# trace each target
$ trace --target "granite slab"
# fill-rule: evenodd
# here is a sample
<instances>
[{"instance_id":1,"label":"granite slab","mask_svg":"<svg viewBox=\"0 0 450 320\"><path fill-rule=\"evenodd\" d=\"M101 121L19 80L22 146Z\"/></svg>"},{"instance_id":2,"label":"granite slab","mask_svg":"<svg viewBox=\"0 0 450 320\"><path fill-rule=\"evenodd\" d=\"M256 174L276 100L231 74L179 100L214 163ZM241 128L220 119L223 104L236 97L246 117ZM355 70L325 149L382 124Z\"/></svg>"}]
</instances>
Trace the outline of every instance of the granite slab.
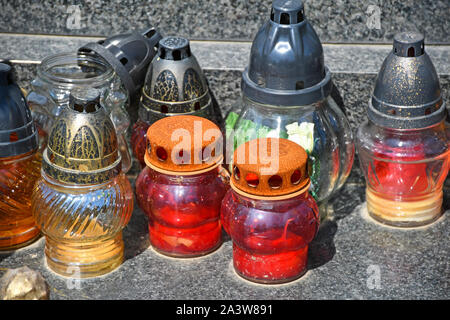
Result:
<instances>
[{"instance_id":1,"label":"granite slab","mask_svg":"<svg viewBox=\"0 0 450 320\"><path fill-rule=\"evenodd\" d=\"M84 44L104 39L99 37L62 36L13 34L0 34L0 41L2 45L0 52L0 59L12 60L19 63L30 63L37 64L47 56L62 52L75 51ZM336 44L324 43L323 46L325 63L332 73L354 73L377 74L383 61L392 49L392 44L385 45L379 44L375 45L361 44ZM251 42L221 41L205 41L191 40L190 43L192 52L196 57L201 67L205 70L236 70L243 71L248 64L251 46ZM431 58L439 75L450 75L450 45L429 45L426 40L426 51Z\"/></svg>"},{"instance_id":2,"label":"granite slab","mask_svg":"<svg viewBox=\"0 0 450 320\"><path fill-rule=\"evenodd\" d=\"M376 74L354 73L347 72L343 73L333 73L333 82L337 88L342 101L341 105L346 114L352 128L355 131L360 124L366 119L366 110L369 99L373 89ZM203 71L210 85L211 90L218 102L222 116L226 116L232 109L236 112L241 111L241 105L240 101L241 97L240 85L241 81L241 71L237 70L215 70L212 69ZM29 91L31 80L36 76L36 64L22 63L14 63L15 74L19 85ZM450 75L439 75L444 101L450 101ZM128 111L133 122L137 120L137 105L128 107Z\"/></svg>"},{"instance_id":3,"label":"granite slab","mask_svg":"<svg viewBox=\"0 0 450 320\"><path fill-rule=\"evenodd\" d=\"M73 280L56 275L46 265L43 250L45 243L44 238L25 248L10 253L0 253L0 276L9 268L16 268L24 265L40 271L50 286L50 299L125 299L129 300L150 299L262 299L266 300L289 299L450 299L450 269L449 258L450 220L448 211L437 221L429 226L407 230L382 226L368 217L365 208L364 186L357 182L349 182L329 204L331 217L323 222L319 231L309 250L308 272L300 279L285 285L258 285L242 279L234 271L232 265L232 244L228 237L218 250L205 257L190 259L172 259L155 252L149 245L147 226L147 218L137 206L129 224L124 230L125 260L120 267L108 275L86 280Z\"/></svg>"},{"instance_id":4,"label":"granite slab","mask_svg":"<svg viewBox=\"0 0 450 320\"><path fill-rule=\"evenodd\" d=\"M176 34L194 39L225 40L251 40L259 28L269 17L272 0L207 0L203 1L187 0L156 0L150 1L128 0L117 1L109 0L14 0L1 0L0 18L2 22L0 32L43 34L57 34L105 36L126 32L133 28L146 28L150 23L156 26L166 35ZM401 31L416 30L426 34L428 41L435 43L450 43L450 23L448 18L449 4L447 0L429 0L413 1L391 0L305 0L305 13L323 42L390 42L394 34Z\"/></svg>"}]
</instances>

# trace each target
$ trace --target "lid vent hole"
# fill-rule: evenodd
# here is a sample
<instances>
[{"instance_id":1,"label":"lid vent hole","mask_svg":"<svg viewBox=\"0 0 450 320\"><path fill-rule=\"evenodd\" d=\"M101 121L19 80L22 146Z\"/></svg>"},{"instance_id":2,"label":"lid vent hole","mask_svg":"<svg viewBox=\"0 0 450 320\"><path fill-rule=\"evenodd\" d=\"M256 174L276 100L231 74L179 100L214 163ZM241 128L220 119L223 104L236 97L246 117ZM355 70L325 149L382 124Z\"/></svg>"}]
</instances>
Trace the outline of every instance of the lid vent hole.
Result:
<instances>
[{"instance_id":1,"label":"lid vent hole","mask_svg":"<svg viewBox=\"0 0 450 320\"><path fill-rule=\"evenodd\" d=\"M259 179L257 175L254 173L247 173L247 174L245 178L246 181L248 186L253 187L251 188L255 188L257 187L259 183Z\"/></svg>"},{"instance_id":2,"label":"lid vent hole","mask_svg":"<svg viewBox=\"0 0 450 320\"><path fill-rule=\"evenodd\" d=\"M299 184L301 180L302 176L301 171L298 169L294 171L291 176L291 180L290 178L292 184L295 185Z\"/></svg>"},{"instance_id":3,"label":"lid vent hole","mask_svg":"<svg viewBox=\"0 0 450 320\"><path fill-rule=\"evenodd\" d=\"M297 23L299 23L303 21L304 19L304 15L303 10L300 10L297 14Z\"/></svg>"},{"instance_id":4,"label":"lid vent hole","mask_svg":"<svg viewBox=\"0 0 450 320\"><path fill-rule=\"evenodd\" d=\"M290 23L290 17L288 13L282 13L280 17L280 24L287 25L291 24Z\"/></svg>"},{"instance_id":5,"label":"lid vent hole","mask_svg":"<svg viewBox=\"0 0 450 320\"><path fill-rule=\"evenodd\" d=\"M150 38L154 36L156 32L154 29L149 30L147 33L144 34L145 37Z\"/></svg>"},{"instance_id":6,"label":"lid vent hole","mask_svg":"<svg viewBox=\"0 0 450 320\"><path fill-rule=\"evenodd\" d=\"M162 147L158 147L156 151L156 155L158 159L158 160L162 161L162 162L167 160L167 151Z\"/></svg>"},{"instance_id":7,"label":"lid vent hole","mask_svg":"<svg viewBox=\"0 0 450 320\"><path fill-rule=\"evenodd\" d=\"M282 185L282 178L278 175L274 175L269 178L268 183L270 187L270 188L275 189L279 189Z\"/></svg>"},{"instance_id":8,"label":"lid vent hole","mask_svg":"<svg viewBox=\"0 0 450 320\"><path fill-rule=\"evenodd\" d=\"M181 59L181 54L180 50L174 50L172 54L173 55L173 59L176 61L182 60Z\"/></svg>"}]
</instances>

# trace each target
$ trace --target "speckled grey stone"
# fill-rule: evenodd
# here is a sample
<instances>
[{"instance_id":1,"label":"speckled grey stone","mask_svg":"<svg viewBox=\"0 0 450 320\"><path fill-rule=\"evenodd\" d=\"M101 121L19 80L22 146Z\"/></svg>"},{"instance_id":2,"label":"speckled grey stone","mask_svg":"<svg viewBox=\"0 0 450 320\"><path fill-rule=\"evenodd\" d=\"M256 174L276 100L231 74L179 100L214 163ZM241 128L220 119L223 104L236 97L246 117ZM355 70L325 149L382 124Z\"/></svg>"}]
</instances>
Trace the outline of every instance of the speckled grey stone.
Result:
<instances>
[{"instance_id":1,"label":"speckled grey stone","mask_svg":"<svg viewBox=\"0 0 450 320\"><path fill-rule=\"evenodd\" d=\"M177 260L162 256L149 247L147 218L136 205L130 224L124 229L125 261L116 271L96 279L82 280L78 283L58 276L47 268L43 252L45 242L43 238L30 246L16 251L0 254L0 276L8 269L26 265L41 272L51 288L50 299L301 299L450 299L449 234L449 210L439 220L428 227L403 230L383 226L364 215L365 183L356 157L350 177L342 189L328 204L331 218L323 222L316 238L311 244L309 252L308 273L302 278L290 284L273 286L256 285L238 277L232 267L232 247L229 239L214 253L206 257L189 260ZM341 95L345 111L354 130L366 118L365 110L380 63L389 50L389 46L325 45L325 58L333 73L333 80ZM241 72L248 56L249 43L222 43L222 47L210 42L194 42L192 48L199 59L212 90L221 108L222 114L226 115L232 107L239 109ZM12 42L4 42L0 54L0 58L7 57L14 60L15 71L19 84L27 89L36 71L36 64L24 62L28 59L39 61L44 53L38 50L41 42L38 38L34 43L24 48L37 51L25 54L14 48L8 51ZM429 47L430 52L438 70L445 100L450 101L450 74L446 47ZM67 38L54 38L49 50L59 51L77 42ZM449 209L450 183L445 192L445 207ZM130 177L135 177L139 171L137 162L130 172ZM379 288L372 280L379 270ZM26 39L20 36L9 40L21 41ZM136 118L136 107L129 111Z\"/></svg>"},{"instance_id":2,"label":"speckled grey stone","mask_svg":"<svg viewBox=\"0 0 450 320\"><path fill-rule=\"evenodd\" d=\"M181 1L174 0L154 1L124 0L120 1L104 0L14 0L1 0L0 18L2 22L0 32L61 34L107 36L128 31L133 28L145 28L149 22L159 27L166 35L176 34L194 39L251 40L259 28L269 17L271 0L218 0L197 1L193 0ZM448 11L448 0L405 1L399 0L305 0L306 16L311 22L323 42L390 42L397 31L418 30L426 35L429 42L450 43Z\"/></svg>"},{"instance_id":3,"label":"speckled grey stone","mask_svg":"<svg viewBox=\"0 0 450 320\"><path fill-rule=\"evenodd\" d=\"M101 40L101 38L56 36L22 35L0 34L0 40L2 46L0 50L0 58L18 60L16 61L38 63L45 57L56 53L72 51L89 42ZM378 73L383 61L392 49L392 44L385 45L337 44L323 44L325 63L332 73ZM198 41L191 41L191 49L204 70L236 70L243 71L247 67L250 54L251 42ZM450 74L450 49L448 45L442 46L426 45L426 51L430 56L439 74Z\"/></svg>"},{"instance_id":4,"label":"speckled grey stone","mask_svg":"<svg viewBox=\"0 0 450 320\"><path fill-rule=\"evenodd\" d=\"M149 247L146 217L139 208L135 209L130 224L124 229L125 261L118 269L107 275L92 279L82 280L78 283L56 275L46 266L43 250L45 242L44 238L28 247L13 252L0 254L0 277L6 268L13 268L24 265L40 271L50 286L51 299L263 299L271 300L282 299L449 299L450 270L449 265L449 212L436 222L428 227L405 230L381 226L360 212L364 209L364 188L358 183L347 183L339 195L328 205L334 210L331 219L323 222L316 238L310 245L308 271L304 277L289 284L270 286L253 284L237 276L232 267L232 243L228 239L217 251L205 257L192 259L175 259L162 256ZM372 279L379 272L379 284Z\"/></svg>"},{"instance_id":5,"label":"speckled grey stone","mask_svg":"<svg viewBox=\"0 0 450 320\"><path fill-rule=\"evenodd\" d=\"M332 77L334 83L338 89L339 93L343 100L344 110L354 132L363 121L367 119L366 112L367 104L373 89L376 74L352 73L333 73ZM230 110L240 111L241 105L240 101L241 97L240 85L241 77L241 71L235 70L205 70L204 72L211 89L219 104L223 116L226 117ZM14 64L15 72L19 85L29 91L31 80L35 77L36 71L36 64ZM450 75L443 75L441 74L439 78L444 99L449 105L450 101ZM133 106L128 110L132 119L137 119L137 106Z\"/></svg>"}]
</instances>

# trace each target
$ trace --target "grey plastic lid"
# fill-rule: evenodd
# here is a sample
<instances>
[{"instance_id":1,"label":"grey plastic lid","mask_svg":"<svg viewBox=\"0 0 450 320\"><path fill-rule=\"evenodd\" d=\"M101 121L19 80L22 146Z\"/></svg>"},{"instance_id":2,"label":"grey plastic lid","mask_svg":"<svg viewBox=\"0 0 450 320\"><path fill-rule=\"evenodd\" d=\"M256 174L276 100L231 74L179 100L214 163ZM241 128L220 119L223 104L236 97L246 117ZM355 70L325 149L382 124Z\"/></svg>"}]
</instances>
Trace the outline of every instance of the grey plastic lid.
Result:
<instances>
[{"instance_id":1,"label":"grey plastic lid","mask_svg":"<svg viewBox=\"0 0 450 320\"><path fill-rule=\"evenodd\" d=\"M6 64L0 63L0 158L11 157L21 155L37 149L38 145L38 136L36 128L31 116L31 112L20 89L13 79L11 67Z\"/></svg>"},{"instance_id":2,"label":"grey plastic lid","mask_svg":"<svg viewBox=\"0 0 450 320\"><path fill-rule=\"evenodd\" d=\"M169 37L166 37L160 40L158 48L158 54L161 59L170 60L174 60L176 61L185 59L191 56L191 52L189 42L186 38L173 36Z\"/></svg>"},{"instance_id":3,"label":"grey plastic lid","mask_svg":"<svg viewBox=\"0 0 450 320\"><path fill-rule=\"evenodd\" d=\"M414 32L405 32L395 35L393 49L384 61L378 74L374 90L369 103L368 116L371 121L381 126L397 129L411 129L424 128L440 122L446 117L446 109L443 100L438 76L430 58L424 49L424 35Z\"/></svg>"},{"instance_id":4,"label":"grey plastic lid","mask_svg":"<svg viewBox=\"0 0 450 320\"><path fill-rule=\"evenodd\" d=\"M120 78L128 92L132 97L143 85L148 66L157 52L156 47L161 37L160 33L152 26L141 32L135 31L128 34L119 34L97 42L88 43L80 48L78 52L90 51L95 52L109 63Z\"/></svg>"},{"instance_id":5,"label":"grey plastic lid","mask_svg":"<svg viewBox=\"0 0 450 320\"><path fill-rule=\"evenodd\" d=\"M303 3L299 0L274 0L272 6L271 17L258 32L252 44L249 65L243 73L241 85L244 95L253 100L260 103L283 106L290 106L307 105L326 98L331 92L332 86L330 70L324 66L324 58L322 45L316 33L305 17Z\"/></svg>"}]
</instances>

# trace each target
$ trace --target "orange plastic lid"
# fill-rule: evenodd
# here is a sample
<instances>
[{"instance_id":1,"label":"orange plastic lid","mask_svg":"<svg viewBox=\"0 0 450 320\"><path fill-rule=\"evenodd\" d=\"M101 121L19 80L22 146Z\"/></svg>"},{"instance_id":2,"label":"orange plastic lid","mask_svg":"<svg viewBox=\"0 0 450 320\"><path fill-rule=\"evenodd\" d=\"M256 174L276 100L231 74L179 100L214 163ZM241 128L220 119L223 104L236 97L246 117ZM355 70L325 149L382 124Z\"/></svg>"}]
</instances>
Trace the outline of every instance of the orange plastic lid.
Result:
<instances>
[{"instance_id":1,"label":"orange plastic lid","mask_svg":"<svg viewBox=\"0 0 450 320\"><path fill-rule=\"evenodd\" d=\"M260 138L245 143L239 146L235 151L233 157L233 170L231 182L233 187L246 193L259 196L279 196L291 194L308 188L310 181L307 171L307 161L308 157L306 152L301 146L296 143L286 139L270 138Z\"/></svg>"},{"instance_id":2,"label":"orange plastic lid","mask_svg":"<svg viewBox=\"0 0 450 320\"><path fill-rule=\"evenodd\" d=\"M222 155L223 147L223 136L218 126L209 120L195 116L180 115L167 117L159 120L149 127L147 134L147 148L145 156L145 161L148 166L166 171L177 172L190 172L203 170L214 166L223 159Z\"/></svg>"}]
</instances>

